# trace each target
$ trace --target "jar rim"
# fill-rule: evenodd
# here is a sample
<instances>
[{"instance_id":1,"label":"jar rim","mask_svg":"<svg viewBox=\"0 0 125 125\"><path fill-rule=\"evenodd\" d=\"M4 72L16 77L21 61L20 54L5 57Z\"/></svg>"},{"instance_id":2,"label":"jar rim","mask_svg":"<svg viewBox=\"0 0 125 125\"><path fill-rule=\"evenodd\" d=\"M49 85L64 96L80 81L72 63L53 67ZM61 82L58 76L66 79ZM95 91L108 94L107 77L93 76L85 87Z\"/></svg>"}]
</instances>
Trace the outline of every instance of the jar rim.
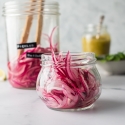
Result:
<instances>
[{"instance_id":1,"label":"jar rim","mask_svg":"<svg viewBox=\"0 0 125 125\"><path fill-rule=\"evenodd\" d=\"M90 55L94 57L95 57L95 53L91 52L69 52L72 56L85 55ZM62 54L62 55L66 55L68 53L66 52L53 52L57 55ZM42 55L51 56L52 53L51 52L49 53L45 53L41 55L44 56Z\"/></svg>"},{"instance_id":2,"label":"jar rim","mask_svg":"<svg viewBox=\"0 0 125 125\"><path fill-rule=\"evenodd\" d=\"M26 15L34 15L39 14L43 15L41 14L45 15L43 14L48 15L60 15L59 11L58 13L59 9L59 5L58 2L53 1L49 1L41 2L39 0L35 2L32 3L28 0L28 2L26 1L27 2L21 1L23 2L11 1L7 2L4 4L2 14L3 12L3 16L11 16Z\"/></svg>"},{"instance_id":3,"label":"jar rim","mask_svg":"<svg viewBox=\"0 0 125 125\"><path fill-rule=\"evenodd\" d=\"M86 28L98 28L99 26L99 24L88 24L88 25L84 27ZM107 28L107 25L103 24L102 27L103 28Z\"/></svg>"},{"instance_id":4,"label":"jar rim","mask_svg":"<svg viewBox=\"0 0 125 125\"><path fill-rule=\"evenodd\" d=\"M13 1L9 1L4 3L4 7L8 5L21 4L21 3L27 5L25 4L30 4L31 2L32 1L26 0L25 1L24 3L24 1L20 1L12 0ZM52 5L59 5L57 1L43 1L41 2L41 0L36 0L38 1L33 1L32 3L36 4L39 3L45 3L49 5L51 4Z\"/></svg>"},{"instance_id":5,"label":"jar rim","mask_svg":"<svg viewBox=\"0 0 125 125\"><path fill-rule=\"evenodd\" d=\"M96 63L95 53L91 52L70 52L69 54L71 57L70 63L69 61L71 67L76 67L80 66L91 65ZM44 53L43 55L42 53L41 60L42 64L40 65L45 66L55 65L52 58L52 53ZM66 52L55 52L55 58L59 59L58 58L59 58L59 55L62 59L60 62L59 60L57 61L56 65L59 64L59 65L63 65L65 63L65 59L66 59L68 53ZM76 64L78 65L73 65Z\"/></svg>"}]
</instances>

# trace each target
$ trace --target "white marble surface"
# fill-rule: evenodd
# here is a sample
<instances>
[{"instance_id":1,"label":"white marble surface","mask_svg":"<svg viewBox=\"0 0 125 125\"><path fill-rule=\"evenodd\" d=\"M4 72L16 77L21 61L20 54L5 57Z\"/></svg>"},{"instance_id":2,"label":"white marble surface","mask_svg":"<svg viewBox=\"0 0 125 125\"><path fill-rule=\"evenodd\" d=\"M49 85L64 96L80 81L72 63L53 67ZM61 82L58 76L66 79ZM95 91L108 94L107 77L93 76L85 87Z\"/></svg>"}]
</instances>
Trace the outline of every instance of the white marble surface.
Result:
<instances>
[{"instance_id":1,"label":"white marble surface","mask_svg":"<svg viewBox=\"0 0 125 125\"><path fill-rule=\"evenodd\" d=\"M101 96L100 97L95 104L94 108L89 110L77 112L64 112L56 111L48 109L38 96L35 90L25 90L12 88L8 81L6 82L0 82L0 125L124 125L125 123L125 76L110 76L104 77L103 75L102 79L102 83L103 87Z\"/></svg>"}]
</instances>

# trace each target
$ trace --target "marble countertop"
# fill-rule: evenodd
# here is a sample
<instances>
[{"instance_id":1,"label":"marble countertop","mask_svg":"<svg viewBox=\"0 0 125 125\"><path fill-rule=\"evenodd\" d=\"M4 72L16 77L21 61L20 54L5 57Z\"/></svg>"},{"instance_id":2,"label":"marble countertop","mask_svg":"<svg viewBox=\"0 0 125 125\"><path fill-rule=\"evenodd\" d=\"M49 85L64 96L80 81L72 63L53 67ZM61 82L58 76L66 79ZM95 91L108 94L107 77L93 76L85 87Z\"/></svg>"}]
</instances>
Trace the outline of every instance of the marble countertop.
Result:
<instances>
[{"instance_id":1,"label":"marble countertop","mask_svg":"<svg viewBox=\"0 0 125 125\"><path fill-rule=\"evenodd\" d=\"M95 104L94 108L88 110L76 112L67 112L55 111L48 108L45 105L38 96L35 90L30 90L16 89L11 86L8 81L4 82L0 82L0 125L124 125L125 119L125 77L124 75L122 76L110 76L102 77L102 87L103 85L102 93L100 97Z\"/></svg>"}]
</instances>

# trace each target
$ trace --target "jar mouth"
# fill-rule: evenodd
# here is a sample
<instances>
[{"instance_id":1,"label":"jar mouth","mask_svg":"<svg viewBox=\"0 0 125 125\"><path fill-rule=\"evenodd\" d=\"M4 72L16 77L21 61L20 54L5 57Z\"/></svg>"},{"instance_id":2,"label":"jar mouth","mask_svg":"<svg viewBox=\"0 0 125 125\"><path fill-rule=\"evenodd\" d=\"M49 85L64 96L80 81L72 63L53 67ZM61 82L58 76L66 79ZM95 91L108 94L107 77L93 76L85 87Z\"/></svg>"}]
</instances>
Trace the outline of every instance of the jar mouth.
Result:
<instances>
[{"instance_id":1,"label":"jar mouth","mask_svg":"<svg viewBox=\"0 0 125 125\"><path fill-rule=\"evenodd\" d=\"M95 28L99 26L98 24L89 24L84 28ZM102 25L103 28L107 28L107 25Z\"/></svg>"},{"instance_id":2,"label":"jar mouth","mask_svg":"<svg viewBox=\"0 0 125 125\"><path fill-rule=\"evenodd\" d=\"M71 68L72 67L75 67L87 65L91 65L96 63L96 61L95 54L91 52L69 52L71 53L63 52L58 52L54 53L54 57L51 53L46 53L42 54L41 63L42 61L41 65L44 66L57 65L61 65L62 68L65 64L66 63L70 63ZM53 60L53 56L57 61L56 60L56 65L55 62ZM67 60L68 55L70 58L70 60Z\"/></svg>"},{"instance_id":3,"label":"jar mouth","mask_svg":"<svg viewBox=\"0 0 125 125\"><path fill-rule=\"evenodd\" d=\"M31 2L30 0L25 0L25 2L21 1L12 0L12 1L5 2L4 5L5 6L6 6L10 5L8 6L12 5L21 4L19 5L31 4ZM45 1L47 2L43 1L41 3L41 0L35 0L33 1L32 2L34 4L45 3L49 5L59 5L58 2L54 1Z\"/></svg>"},{"instance_id":4,"label":"jar mouth","mask_svg":"<svg viewBox=\"0 0 125 125\"><path fill-rule=\"evenodd\" d=\"M57 15L61 14L57 11L59 11L59 6L58 2L51 1L50 3L50 1L42 2L40 0L31 2L31 0L30 2L29 0L24 2L22 1L19 2L15 1L6 2L3 7L3 12L2 12L4 16L9 16L24 15L30 15L41 14L46 14Z\"/></svg>"},{"instance_id":5,"label":"jar mouth","mask_svg":"<svg viewBox=\"0 0 125 125\"><path fill-rule=\"evenodd\" d=\"M96 24L97 25L93 24L87 24L89 25L85 26L85 29L88 29L89 31L98 30L100 27L100 25ZM107 25L103 25L102 24L101 29L107 29Z\"/></svg>"}]
</instances>

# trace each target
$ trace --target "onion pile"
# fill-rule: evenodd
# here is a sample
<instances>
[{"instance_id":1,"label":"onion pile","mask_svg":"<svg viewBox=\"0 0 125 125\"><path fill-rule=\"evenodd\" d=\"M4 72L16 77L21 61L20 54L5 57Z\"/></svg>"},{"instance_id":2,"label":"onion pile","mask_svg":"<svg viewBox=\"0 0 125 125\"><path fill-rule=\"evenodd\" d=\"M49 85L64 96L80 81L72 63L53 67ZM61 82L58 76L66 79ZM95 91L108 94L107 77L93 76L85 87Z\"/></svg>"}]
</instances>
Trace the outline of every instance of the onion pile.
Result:
<instances>
[{"instance_id":1,"label":"onion pile","mask_svg":"<svg viewBox=\"0 0 125 125\"><path fill-rule=\"evenodd\" d=\"M35 87L36 85L36 83L37 77L41 68L40 64L40 62L41 64L40 59L36 58L27 58L26 55L28 53L46 53L50 52L50 48L41 48L39 44L36 48L33 48L27 49L18 57L17 57L8 63L8 77L9 81L12 85L13 87L20 88L24 88ZM53 50L56 51L58 50Z\"/></svg>"},{"instance_id":2,"label":"onion pile","mask_svg":"<svg viewBox=\"0 0 125 125\"><path fill-rule=\"evenodd\" d=\"M72 56L69 51L65 56L63 56L60 54L55 54L51 45L52 41L52 36L55 29L54 29L50 37L48 37L49 43L50 41L51 55L52 59L51 64L48 62L50 65L46 65L44 61L44 64L42 65L42 69L38 78L37 89L39 95L46 104L48 107L53 108L60 109L64 109L81 108L89 106L94 103L97 98L99 97L100 93L100 80L95 78L95 74L94 76L92 72L92 67L87 69L88 68L82 68L85 66L78 66L80 65L76 63L72 63Z\"/></svg>"},{"instance_id":3,"label":"onion pile","mask_svg":"<svg viewBox=\"0 0 125 125\"><path fill-rule=\"evenodd\" d=\"M44 66L42 70L43 74L41 75L40 86L38 86L37 91L39 91L40 94L42 98L48 107L53 108L64 108L62 109L69 108L75 108L86 107L92 104L93 104L98 97L100 92L99 90L100 86L100 82L97 80L96 79L89 70L80 68L74 68L73 66L69 66L71 65L71 57L69 53L68 53L65 59L63 58L64 59L57 60L58 57L56 55L56 63L54 59L54 66L45 67ZM57 63L63 63L60 60L64 60L64 62L63 66L59 66ZM49 74L49 78L48 76L47 74ZM46 78L44 77L47 76Z\"/></svg>"}]
</instances>

